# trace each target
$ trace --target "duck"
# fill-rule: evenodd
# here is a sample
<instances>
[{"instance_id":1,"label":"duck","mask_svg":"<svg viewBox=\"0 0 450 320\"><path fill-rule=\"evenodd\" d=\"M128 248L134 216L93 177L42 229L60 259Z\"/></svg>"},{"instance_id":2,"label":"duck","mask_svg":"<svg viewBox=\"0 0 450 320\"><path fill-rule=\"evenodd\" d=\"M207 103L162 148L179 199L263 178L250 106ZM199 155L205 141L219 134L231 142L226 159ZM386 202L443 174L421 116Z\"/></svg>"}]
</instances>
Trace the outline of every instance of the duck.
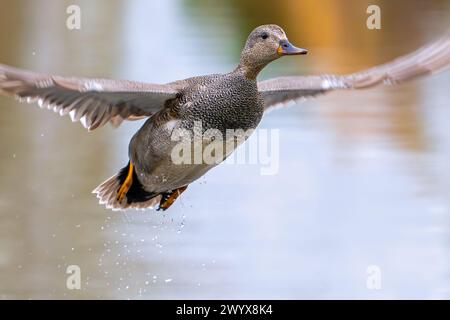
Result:
<instances>
[{"instance_id":1,"label":"duck","mask_svg":"<svg viewBox=\"0 0 450 320\"><path fill-rule=\"evenodd\" d=\"M128 152L129 162L114 175L99 185L93 192L106 208L116 210L153 208L165 211L172 205L188 186L224 160L244 141L258 125L266 111L276 106L287 104L336 90L364 89L385 84L392 85L442 71L450 66L450 36L444 36L429 45L382 65L347 75L319 75L278 77L262 81L256 80L259 74L269 63L286 56L306 55L309 50L297 47L290 43L284 30L274 23L255 27L248 37L236 68L228 73L193 77L164 84L145 83L133 81L70 77L41 74L0 64L0 94L14 97L20 101L28 103L37 103L41 108L51 110L62 116L69 115L73 122L79 122L90 132L109 123L116 127L125 121L147 119L130 140ZM180 156L186 160L195 156L195 147L188 149L197 142L192 138L199 131L199 149L216 146L212 161L179 161ZM228 130L237 130L242 134L220 139ZM203 135L209 130L215 130L211 136ZM180 151L180 138L184 143ZM220 148L226 147L224 152L219 152ZM176 132L178 139L173 139Z\"/></svg>"}]
</instances>

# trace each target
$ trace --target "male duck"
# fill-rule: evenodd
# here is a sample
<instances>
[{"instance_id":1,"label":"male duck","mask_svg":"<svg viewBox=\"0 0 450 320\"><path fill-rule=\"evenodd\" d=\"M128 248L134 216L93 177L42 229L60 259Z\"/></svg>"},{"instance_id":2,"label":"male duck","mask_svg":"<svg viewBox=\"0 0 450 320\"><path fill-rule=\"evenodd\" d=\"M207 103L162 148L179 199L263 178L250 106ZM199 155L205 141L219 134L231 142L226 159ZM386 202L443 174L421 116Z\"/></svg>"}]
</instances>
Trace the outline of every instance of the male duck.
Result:
<instances>
[{"instance_id":1,"label":"male duck","mask_svg":"<svg viewBox=\"0 0 450 320\"><path fill-rule=\"evenodd\" d=\"M228 156L230 151L218 156L213 163L198 162L188 163L177 163L173 158L173 151L176 145L172 135L177 129L195 130L195 123L201 122L201 133L213 128L224 134L229 129L250 130L258 125L265 110L274 105L327 92L336 89L361 89L385 83L393 84L442 70L450 65L450 38L446 37L429 46L387 64L349 75L339 76L295 76L278 78L257 82L257 75L267 64L285 55L306 55L307 50L294 47L288 40L283 29L276 25L263 25L253 30L247 40L237 68L229 73L195 77L162 85L119 80L91 79L42 75L0 64L0 93L14 96L29 103L37 101L41 108L46 108L64 115L69 114L73 121L80 121L90 132L108 122L116 126L124 120L148 119L131 140L129 147L129 163L117 174L105 181L93 191L107 208L118 209L155 207L164 210L170 207L187 186ZM207 146L215 140L201 136L201 146ZM233 137L231 152L239 144Z\"/></svg>"}]
</instances>

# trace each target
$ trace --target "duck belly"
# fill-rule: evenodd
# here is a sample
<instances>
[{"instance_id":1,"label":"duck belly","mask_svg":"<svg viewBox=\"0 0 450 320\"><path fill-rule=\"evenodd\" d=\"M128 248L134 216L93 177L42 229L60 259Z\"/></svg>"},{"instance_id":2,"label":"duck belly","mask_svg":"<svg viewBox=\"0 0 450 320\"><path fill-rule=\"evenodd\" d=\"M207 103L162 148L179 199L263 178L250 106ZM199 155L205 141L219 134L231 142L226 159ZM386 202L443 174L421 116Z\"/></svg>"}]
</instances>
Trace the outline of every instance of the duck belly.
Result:
<instances>
[{"instance_id":1,"label":"duck belly","mask_svg":"<svg viewBox=\"0 0 450 320\"><path fill-rule=\"evenodd\" d=\"M176 189L191 183L222 162L241 144L251 135L252 130L229 130L225 136L220 130L205 130L197 132L198 128L194 126L192 131L182 127L182 123L178 121L173 128L169 129L167 125L158 127L151 123L148 128L137 133L133 138L130 144L130 160L134 164L137 176L146 191L154 193L163 192Z\"/></svg>"}]
</instances>

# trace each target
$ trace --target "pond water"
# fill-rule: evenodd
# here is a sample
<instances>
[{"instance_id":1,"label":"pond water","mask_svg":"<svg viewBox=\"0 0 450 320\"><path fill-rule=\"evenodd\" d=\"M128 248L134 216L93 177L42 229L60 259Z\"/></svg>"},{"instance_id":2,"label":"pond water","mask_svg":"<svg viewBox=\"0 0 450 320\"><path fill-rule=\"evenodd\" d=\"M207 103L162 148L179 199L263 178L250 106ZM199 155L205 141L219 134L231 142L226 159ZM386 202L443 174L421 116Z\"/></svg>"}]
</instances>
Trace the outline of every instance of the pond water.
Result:
<instances>
[{"instance_id":1,"label":"pond water","mask_svg":"<svg viewBox=\"0 0 450 320\"><path fill-rule=\"evenodd\" d=\"M0 96L0 298L111 299L217 298L308 299L335 298L450 298L450 90L450 71L426 79L399 86L355 92L338 92L266 114L260 128L279 130L278 172L262 176L261 165L226 164L219 166L191 186L167 212L145 211L111 212L99 206L91 190L126 164L128 140L143 122L126 123L116 130L109 127L90 133L68 119ZM261 79L279 75L353 72L383 62L428 43L449 29L450 5L449 1L361 1L357 0L283 1L51 1L3 0L0 5L0 62L47 73L92 77L121 78L161 83L196 75L229 71L235 66L247 34L258 24L277 23L285 29L292 43L310 50L307 56L279 59L262 72ZM67 5L79 4L82 16L81 30L68 30L65 26ZM382 30L366 29L368 3L382 7ZM81 290L66 289L66 267L77 264L81 271ZM367 285L374 269L377 273L378 289Z\"/></svg>"}]
</instances>

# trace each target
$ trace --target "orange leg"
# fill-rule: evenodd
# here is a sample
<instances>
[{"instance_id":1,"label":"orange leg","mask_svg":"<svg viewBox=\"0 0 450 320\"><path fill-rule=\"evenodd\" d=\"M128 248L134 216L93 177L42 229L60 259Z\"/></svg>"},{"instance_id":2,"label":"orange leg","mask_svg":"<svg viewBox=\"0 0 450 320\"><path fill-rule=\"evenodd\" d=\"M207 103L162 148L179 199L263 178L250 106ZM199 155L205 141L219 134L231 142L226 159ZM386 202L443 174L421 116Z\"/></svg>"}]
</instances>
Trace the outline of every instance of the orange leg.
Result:
<instances>
[{"instance_id":1,"label":"orange leg","mask_svg":"<svg viewBox=\"0 0 450 320\"><path fill-rule=\"evenodd\" d=\"M120 203L122 202L130 188L133 182L133 177L134 167L132 163L130 161L129 170L127 176L125 180L118 191L116 200Z\"/></svg>"},{"instance_id":2,"label":"orange leg","mask_svg":"<svg viewBox=\"0 0 450 320\"><path fill-rule=\"evenodd\" d=\"M158 210L162 210L164 211L168 209L183 192L187 189L187 185L182 187L181 187L171 192L165 193L162 196L159 206Z\"/></svg>"}]
</instances>

